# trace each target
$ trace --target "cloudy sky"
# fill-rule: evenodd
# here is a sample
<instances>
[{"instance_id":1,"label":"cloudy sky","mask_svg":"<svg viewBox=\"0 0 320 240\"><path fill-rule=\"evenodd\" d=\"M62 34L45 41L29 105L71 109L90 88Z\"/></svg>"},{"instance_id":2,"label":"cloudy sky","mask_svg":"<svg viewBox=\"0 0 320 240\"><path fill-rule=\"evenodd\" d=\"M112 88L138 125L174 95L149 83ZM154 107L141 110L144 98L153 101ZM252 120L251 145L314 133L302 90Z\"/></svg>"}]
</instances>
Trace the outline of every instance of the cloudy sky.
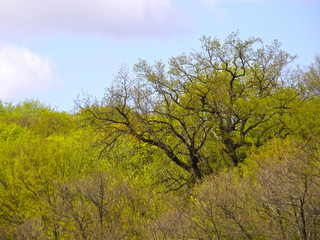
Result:
<instances>
[{"instance_id":1,"label":"cloudy sky","mask_svg":"<svg viewBox=\"0 0 320 240\"><path fill-rule=\"evenodd\" d=\"M298 58L295 64L308 65L314 60L315 54L320 54L320 0L159 0L0 0L0 101L16 103L28 99L37 99L60 110L67 111L72 110L76 97L82 90L98 97L102 96L105 88L110 84L120 65L125 64L130 67L140 59L145 59L151 62L158 60L165 60L182 53L188 53L200 47L199 39L204 35L217 37L222 40L233 31L239 31L242 38L261 37L266 44L277 38L282 43L283 49L292 54L297 54Z\"/></svg>"}]
</instances>

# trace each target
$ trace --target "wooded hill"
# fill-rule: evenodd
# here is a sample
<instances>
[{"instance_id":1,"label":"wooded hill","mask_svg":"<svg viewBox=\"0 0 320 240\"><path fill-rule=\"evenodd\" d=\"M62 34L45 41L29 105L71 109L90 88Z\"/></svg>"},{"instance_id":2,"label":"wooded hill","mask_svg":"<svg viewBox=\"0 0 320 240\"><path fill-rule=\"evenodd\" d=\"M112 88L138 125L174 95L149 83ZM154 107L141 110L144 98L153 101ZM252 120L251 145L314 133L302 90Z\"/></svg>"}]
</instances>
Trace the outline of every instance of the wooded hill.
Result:
<instances>
[{"instance_id":1,"label":"wooded hill","mask_svg":"<svg viewBox=\"0 0 320 240\"><path fill-rule=\"evenodd\" d=\"M241 40L237 33L233 33L224 41L207 37L201 38L201 50L171 58L167 63L159 62L151 64L141 60L131 70L121 67L112 85L106 89L105 95L101 100L84 94L76 100L76 109L73 113L61 112L36 100L27 100L18 104L0 103L0 239L320 239L320 57L316 56L314 62L304 68L293 66L295 57L281 49L281 44L276 41L267 46L259 37Z\"/></svg>"}]
</instances>

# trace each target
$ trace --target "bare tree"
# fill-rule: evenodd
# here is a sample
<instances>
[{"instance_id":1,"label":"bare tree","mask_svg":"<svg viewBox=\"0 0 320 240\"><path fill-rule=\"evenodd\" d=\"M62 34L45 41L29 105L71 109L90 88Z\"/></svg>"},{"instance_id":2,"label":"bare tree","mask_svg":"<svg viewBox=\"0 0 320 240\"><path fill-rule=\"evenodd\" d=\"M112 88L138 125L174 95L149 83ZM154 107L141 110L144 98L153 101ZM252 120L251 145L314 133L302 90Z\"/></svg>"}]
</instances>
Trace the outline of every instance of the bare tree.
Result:
<instances>
[{"instance_id":1,"label":"bare tree","mask_svg":"<svg viewBox=\"0 0 320 240\"><path fill-rule=\"evenodd\" d=\"M110 177L104 172L98 172L86 177L78 180L73 183L59 184L57 191L57 197L53 206L53 217L55 217L57 225L59 229L59 235L72 239L125 239L133 233L134 225L129 216L130 202L127 200L130 195L126 186L119 183L114 183Z\"/></svg>"},{"instance_id":2,"label":"bare tree","mask_svg":"<svg viewBox=\"0 0 320 240\"><path fill-rule=\"evenodd\" d=\"M256 176L259 183L253 192L258 206L257 210L262 214L268 217L268 221L273 227L273 238L284 239L292 239L298 237L301 239L318 239L320 236L319 220L320 222L320 182L319 155L314 152L314 149L306 148L307 144L302 144L299 141L292 146L286 146L288 149L280 151L273 159L268 159L262 158L259 162L260 166ZM271 158L271 156L266 157Z\"/></svg>"}]
</instances>

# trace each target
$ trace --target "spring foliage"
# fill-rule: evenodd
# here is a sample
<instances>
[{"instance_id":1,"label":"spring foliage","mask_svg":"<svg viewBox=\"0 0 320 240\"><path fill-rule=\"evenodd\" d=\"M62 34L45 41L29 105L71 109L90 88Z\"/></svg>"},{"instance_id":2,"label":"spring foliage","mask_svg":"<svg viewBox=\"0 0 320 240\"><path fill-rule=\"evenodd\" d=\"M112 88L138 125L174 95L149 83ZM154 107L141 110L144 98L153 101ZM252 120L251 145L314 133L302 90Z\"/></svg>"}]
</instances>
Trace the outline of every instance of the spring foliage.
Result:
<instances>
[{"instance_id":1,"label":"spring foliage","mask_svg":"<svg viewBox=\"0 0 320 240\"><path fill-rule=\"evenodd\" d=\"M258 37L242 41L237 34L231 34L224 42L207 37L202 38L200 50L187 55L175 56L166 64L158 62L153 65L141 60L134 68L133 74L126 69L121 69L113 85L106 89L106 96L101 101L89 96L77 100L78 111L72 113L60 112L35 100L27 100L16 105L0 102L0 239L320 239L320 101L319 88L320 64L319 57L307 68L288 69L289 63L295 58L282 50L278 41L266 46Z\"/></svg>"}]
</instances>

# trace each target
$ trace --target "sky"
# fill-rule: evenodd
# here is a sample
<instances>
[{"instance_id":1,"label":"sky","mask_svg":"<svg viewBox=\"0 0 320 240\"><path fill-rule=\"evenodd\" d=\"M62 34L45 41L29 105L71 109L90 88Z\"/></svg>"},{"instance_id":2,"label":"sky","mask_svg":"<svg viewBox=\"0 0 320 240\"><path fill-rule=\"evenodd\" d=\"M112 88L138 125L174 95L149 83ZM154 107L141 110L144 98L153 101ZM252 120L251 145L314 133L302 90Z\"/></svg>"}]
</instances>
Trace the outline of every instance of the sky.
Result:
<instances>
[{"instance_id":1,"label":"sky","mask_svg":"<svg viewBox=\"0 0 320 240\"><path fill-rule=\"evenodd\" d=\"M0 0L0 101L16 103L29 99L38 100L60 111L73 111L74 102L78 95L85 92L98 98L102 97L106 87L110 86L120 66L124 64L130 68L142 58L151 63L160 60L166 62L169 58L200 49L200 39L203 35L216 37L223 41L231 32L239 31L241 38L260 37L267 45L277 38L282 44L282 49L298 57L294 65L309 66L314 60L315 54L320 54L320 0L153 0Z\"/></svg>"}]
</instances>

